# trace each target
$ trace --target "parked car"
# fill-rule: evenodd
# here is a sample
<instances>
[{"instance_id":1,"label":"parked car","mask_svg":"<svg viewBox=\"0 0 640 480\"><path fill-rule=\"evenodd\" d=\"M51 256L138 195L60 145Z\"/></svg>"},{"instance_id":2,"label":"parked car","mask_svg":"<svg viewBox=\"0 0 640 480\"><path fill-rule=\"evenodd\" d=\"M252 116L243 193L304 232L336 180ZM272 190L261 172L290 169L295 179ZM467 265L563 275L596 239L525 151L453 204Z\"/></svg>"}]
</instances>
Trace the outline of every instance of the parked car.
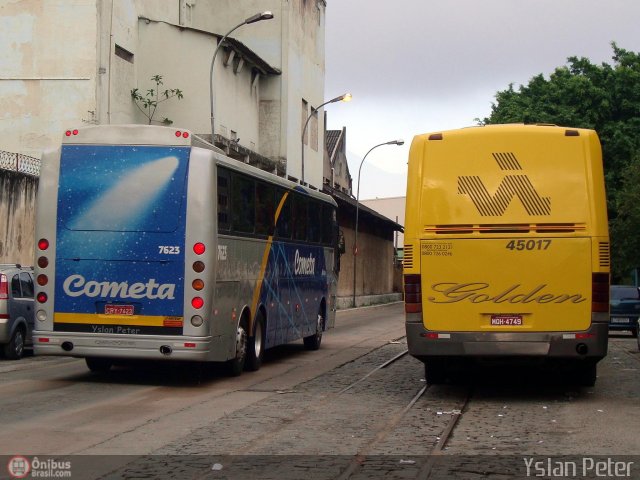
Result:
<instances>
[{"instance_id":1,"label":"parked car","mask_svg":"<svg viewBox=\"0 0 640 480\"><path fill-rule=\"evenodd\" d=\"M35 318L34 311L34 287L33 268L22 266L18 264L0 264L0 346L3 350L6 358L11 359L20 359L24 353L25 346L32 344L32 333Z\"/></svg>"},{"instance_id":2,"label":"parked car","mask_svg":"<svg viewBox=\"0 0 640 480\"><path fill-rule=\"evenodd\" d=\"M640 316L640 288L635 286L612 285L610 289L610 313L609 330L630 330L633 336L637 336L638 332L638 320Z\"/></svg>"}]
</instances>

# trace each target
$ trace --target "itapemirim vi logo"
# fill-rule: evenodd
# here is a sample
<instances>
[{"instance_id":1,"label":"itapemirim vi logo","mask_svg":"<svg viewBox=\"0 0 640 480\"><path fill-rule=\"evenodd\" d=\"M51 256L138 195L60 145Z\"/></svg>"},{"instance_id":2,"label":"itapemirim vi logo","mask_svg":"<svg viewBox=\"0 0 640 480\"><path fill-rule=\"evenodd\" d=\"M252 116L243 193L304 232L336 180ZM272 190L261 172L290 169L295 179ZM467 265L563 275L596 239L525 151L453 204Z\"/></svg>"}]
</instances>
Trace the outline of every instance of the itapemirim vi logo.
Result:
<instances>
[{"instance_id":1,"label":"itapemirim vi logo","mask_svg":"<svg viewBox=\"0 0 640 480\"><path fill-rule=\"evenodd\" d=\"M517 197L526 209L528 215L547 216L551 214L551 199L540 195L527 175L520 174L505 175L495 194L491 195L479 176L458 176L458 194L468 195L479 212L483 216L503 216L513 197ZM522 171L523 169L519 161L513 153L492 153L501 171Z\"/></svg>"}]
</instances>

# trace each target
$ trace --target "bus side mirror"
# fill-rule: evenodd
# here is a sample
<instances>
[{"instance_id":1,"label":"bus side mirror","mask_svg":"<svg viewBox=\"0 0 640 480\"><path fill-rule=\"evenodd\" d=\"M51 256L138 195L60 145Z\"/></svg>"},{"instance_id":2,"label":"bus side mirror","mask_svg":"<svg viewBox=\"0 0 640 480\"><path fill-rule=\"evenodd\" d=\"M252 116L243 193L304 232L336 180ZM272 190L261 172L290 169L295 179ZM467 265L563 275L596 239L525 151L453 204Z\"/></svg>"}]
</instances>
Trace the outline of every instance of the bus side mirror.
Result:
<instances>
[{"instance_id":1,"label":"bus side mirror","mask_svg":"<svg viewBox=\"0 0 640 480\"><path fill-rule=\"evenodd\" d=\"M342 230L339 230L338 235L338 253L342 255L343 254L344 254L346 250L345 243L344 235Z\"/></svg>"}]
</instances>

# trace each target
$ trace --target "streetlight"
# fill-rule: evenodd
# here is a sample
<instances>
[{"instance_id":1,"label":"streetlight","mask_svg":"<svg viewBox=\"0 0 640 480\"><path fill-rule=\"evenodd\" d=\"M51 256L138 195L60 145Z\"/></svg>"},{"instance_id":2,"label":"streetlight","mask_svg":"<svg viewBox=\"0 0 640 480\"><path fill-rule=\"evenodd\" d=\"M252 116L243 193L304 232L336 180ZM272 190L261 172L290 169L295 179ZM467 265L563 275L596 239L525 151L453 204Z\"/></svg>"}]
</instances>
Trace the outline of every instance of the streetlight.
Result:
<instances>
[{"instance_id":1,"label":"streetlight","mask_svg":"<svg viewBox=\"0 0 640 480\"><path fill-rule=\"evenodd\" d=\"M210 72L210 110L211 132L211 143L214 144L214 110L215 96L213 87L214 81L214 64L219 50L227 37L238 28L246 24L256 23L257 22L274 18L274 16L271 11L263 11L265 12L255 14L237 25L227 32L218 43L215 50L211 61Z\"/></svg>"},{"instance_id":2,"label":"streetlight","mask_svg":"<svg viewBox=\"0 0 640 480\"><path fill-rule=\"evenodd\" d=\"M396 145L400 146L404 144L404 140L399 139L382 143L374 146L366 153L359 166L357 188L356 207L355 230L353 254L354 261L353 272L353 307L356 307L356 280L357 260L358 248L357 244L358 232L359 210L359 198L360 176L362 166L369 153L376 148L385 145Z\"/></svg>"},{"instance_id":3,"label":"streetlight","mask_svg":"<svg viewBox=\"0 0 640 480\"><path fill-rule=\"evenodd\" d=\"M310 120L314 114L318 111L324 106L328 104L337 102L342 101L347 102L351 101L352 97L351 93L345 93L326 102L315 108L311 107L311 112L307 119L303 128L301 139L302 148L301 157L301 184L304 184L304 155L305 147L304 140L307 127Z\"/></svg>"}]
</instances>

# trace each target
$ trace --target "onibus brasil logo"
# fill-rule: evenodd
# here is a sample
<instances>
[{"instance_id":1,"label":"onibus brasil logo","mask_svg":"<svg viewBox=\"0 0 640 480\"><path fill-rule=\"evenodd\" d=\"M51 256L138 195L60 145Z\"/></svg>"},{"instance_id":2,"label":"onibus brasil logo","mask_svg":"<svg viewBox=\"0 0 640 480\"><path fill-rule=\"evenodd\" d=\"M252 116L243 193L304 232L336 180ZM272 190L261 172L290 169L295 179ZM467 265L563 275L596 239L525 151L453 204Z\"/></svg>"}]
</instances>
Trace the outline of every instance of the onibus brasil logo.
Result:
<instances>
[{"instance_id":1,"label":"onibus brasil logo","mask_svg":"<svg viewBox=\"0 0 640 480\"><path fill-rule=\"evenodd\" d=\"M7 470L11 478L21 479L26 478L31 474L29 478L71 478L71 461L59 460L52 458L41 459L36 456L31 459L20 455L16 455L9 459L7 466Z\"/></svg>"},{"instance_id":2,"label":"onibus brasil logo","mask_svg":"<svg viewBox=\"0 0 640 480\"><path fill-rule=\"evenodd\" d=\"M504 177L495 193L491 195L479 176L458 176L458 194L468 195L479 212L483 216L502 216L514 197L518 198L523 205L528 215L533 216L549 216L551 212L551 197L543 197L536 190L528 176L524 174L509 174ZM515 155L511 153L492 153L493 157L501 170L515 172L524 170Z\"/></svg>"}]
</instances>

